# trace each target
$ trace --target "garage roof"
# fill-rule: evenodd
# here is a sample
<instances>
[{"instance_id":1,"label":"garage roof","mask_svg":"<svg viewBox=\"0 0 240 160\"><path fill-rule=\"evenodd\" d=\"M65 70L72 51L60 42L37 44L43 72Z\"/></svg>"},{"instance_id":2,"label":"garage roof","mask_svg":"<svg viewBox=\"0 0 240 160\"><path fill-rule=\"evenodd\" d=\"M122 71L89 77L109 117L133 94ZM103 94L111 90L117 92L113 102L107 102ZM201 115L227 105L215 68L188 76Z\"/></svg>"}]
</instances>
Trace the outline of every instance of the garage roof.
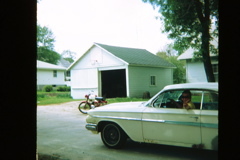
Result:
<instances>
[{"instance_id":1,"label":"garage roof","mask_svg":"<svg viewBox=\"0 0 240 160\"><path fill-rule=\"evenodd\" d=\"M110 53L126 62L130 65L139 65L146 66L163 67L172 68L176 68L174 65L168 62L160 57L153 54L145 49L129 48L123 47L113 46L97 43L95 43L95 45L100 47Z\"/></svg>"}]
</instances>

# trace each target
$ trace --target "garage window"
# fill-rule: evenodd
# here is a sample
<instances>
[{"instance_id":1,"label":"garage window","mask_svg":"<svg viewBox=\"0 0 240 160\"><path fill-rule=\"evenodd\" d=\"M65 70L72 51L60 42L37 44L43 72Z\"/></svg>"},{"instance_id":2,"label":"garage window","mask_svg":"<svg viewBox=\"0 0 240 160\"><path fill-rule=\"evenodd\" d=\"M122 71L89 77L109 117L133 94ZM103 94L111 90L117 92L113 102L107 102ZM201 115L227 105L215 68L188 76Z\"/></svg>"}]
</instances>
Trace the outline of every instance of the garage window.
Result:
<instances>
[{"instance_id":1,"label":"garage window","mask_svg":"<svg viewBox=\"0 0 240 160\"><path fill-rule=\"evenodd\" d=\"M150 76L150 84L151 86L155 86L156 84L156 76Z\"/></svg>"}]
</instances>

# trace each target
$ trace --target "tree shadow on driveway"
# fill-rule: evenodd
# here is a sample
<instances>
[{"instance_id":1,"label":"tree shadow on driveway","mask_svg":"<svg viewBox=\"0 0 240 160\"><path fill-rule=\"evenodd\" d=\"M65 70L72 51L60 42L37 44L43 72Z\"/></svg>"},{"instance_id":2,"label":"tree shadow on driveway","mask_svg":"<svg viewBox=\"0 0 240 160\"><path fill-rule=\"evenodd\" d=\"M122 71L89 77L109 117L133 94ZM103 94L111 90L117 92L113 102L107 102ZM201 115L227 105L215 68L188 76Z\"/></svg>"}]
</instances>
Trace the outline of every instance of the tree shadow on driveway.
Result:
<instances>
[{"instance_id":1,"label":"tree shadow on driveway","mask_svg":"<svg viewBox=\"0 0 240 160\"><path fill-rule=\"evenodd\" d=\"M216 151L207 150L191 148L181 147L164 145L156 144L141 143L135 142L131 140L128 140L126 146L125 144L124 150L128 150L130 152L136 152L147 154L159 155L163 156L166 155L166 157L172 156L172 158L176 158L176 157L185 159L183 158L198 160L203 160L201 159L208 160L217 160L218 158L218 152Z\"/></svg>"}]
</instances>

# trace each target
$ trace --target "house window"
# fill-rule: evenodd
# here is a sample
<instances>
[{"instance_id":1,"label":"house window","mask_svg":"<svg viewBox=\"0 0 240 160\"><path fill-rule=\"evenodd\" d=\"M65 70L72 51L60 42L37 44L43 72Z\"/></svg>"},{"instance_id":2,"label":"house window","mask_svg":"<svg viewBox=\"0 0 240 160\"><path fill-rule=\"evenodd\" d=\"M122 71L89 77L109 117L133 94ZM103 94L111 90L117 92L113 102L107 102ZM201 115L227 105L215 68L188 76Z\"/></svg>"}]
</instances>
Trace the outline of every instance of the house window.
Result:
<instances>
[{"instance_id":1,"label":"house window","mask_svg":"<svg viewBox=\"0 0 240 160\"><path fill-rule=\"evenodd\" d=\"M156 84L156 76L150 76L150 84L151 86L155 86Z\"/></svg>"},{"instance_id":2,"label":"house window","mask_svg":"<svg viewBox=\"0 0 240 160\"><path fill-rule=\"evenodd\" d=\"M53 77L57 77L57 70L54 70L53 73Z\"/></svg>"},{"instance_id":3,"label":"house window","mask_svg":"<svg viewBox=\"0 0 240 160\"><path fill-rule=\"evenodd\" d=\"M214 73L218 73L218 64L214 64L212 65L213 71Z\"/></svg>"},{"instance_id":4,"label":"house window","mask_svg":"<svg viewBox=\"0 0 240 160\"><path fill-rule=\"evenodd\" d=\"M66 73L66 77L70 77L71 75L70 76L70 71L67 71Z\"/></svg>"},{"instance_id":5,"label":"house window","mask_svg":"<svg viewBox=\"0 0 240 160\"><path fill-rule=\"evenodd\" d=\"M218 82L218 64L212 64L213 73L215 78L215 81Z\"/></svg>"}]
</instances>

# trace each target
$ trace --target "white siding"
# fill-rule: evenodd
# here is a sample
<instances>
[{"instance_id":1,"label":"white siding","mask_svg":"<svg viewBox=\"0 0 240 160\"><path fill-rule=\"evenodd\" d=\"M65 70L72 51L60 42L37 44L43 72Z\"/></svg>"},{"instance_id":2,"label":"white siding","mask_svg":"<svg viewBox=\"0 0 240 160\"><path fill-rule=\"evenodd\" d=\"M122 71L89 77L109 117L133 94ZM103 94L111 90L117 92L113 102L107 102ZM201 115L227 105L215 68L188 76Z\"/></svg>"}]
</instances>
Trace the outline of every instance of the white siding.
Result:
<instances>
[{"instance_id":1,"label":"white siding","mask_svg":"<svg viewBox=\"0 0 240 160\"><path fill-rule=\"evenodd\" d=\"M65 84L64 77L64 70L57 70L57 77L53 77L53 70L46 70L38 69L37 72L37 85L63 85Z\"/></svg>"},{"instance_id":2,"label":"white siding","mask_svg":"<svg viewBox=\"0 0 240 160\"><path fill-rule=\"evenodd\" d=\"M186 64L186 70L187 82L191 83L198 82L207 82L207 80L205 72L204 66L202 62L194 62L188 61Z\"/></svg>"},{"instance_id":3,"label":"white siding","mask_svg":"<svg viewBox=\"0 0 240 160\"><path fill-rule=\"evenodd\" d=\"M104 51L97 47L93 47L89 52L82 57L81 57L80 61L75 64L72 69L74 70L88 68L95 68L110 67L115 66L113 67L119 66L123 66L127 63L125 63L121 60Z\"/></svg>"},{"instance_id":4,"label":"white siding","mask_svg":"<svg viewBox=\"0 0 240 160\"><path fill-rule=\"evenodd\" d=\"M93 93L97 95L97 88L71 88L71 95L73 99L85 99L85 95L89 94L91 91L95 92Z\"/></svg>"},{"instance_id":5,"label":"white siding","mask_svg":"<svg viewBox=\"0 0 240 160\"><path fill-rule=\"evenodd\" d=\"M75 70L71 70L71 96L75 99L80 99L84 98L84 95L88 93L92 90L96 90L96 95L98 92L97 93L98 83L98 72L96 68L95 69L93 68L94 69L89 69Z\"/></svg>"},{"instance_id":6,"label":"white siding","mask_svg":"<svg viewBox=\"0 0 240 160\"><path fill-rule=\"evenodd\" d=\"M80 70L72 70L71 73L71 80L72 78L71 84L72 88L96 88L98 83L97 69L84 69Z\"/></svg>"},{"instance_id":7,"label":"white siding","mask_svg":"<svg viewBox=\"0 0 240 160\"><path fill-rule=\"evenodd\" d=\"M128 72L129 82L128 80L129 86L129 96L132 97L142 97L143 93L143 92L148 91L150 92L150 96L152 96L156 94L158 92L165 86L173 83L172 73L172 69L157 68L147 67L135 67L131 66L128 68ZM155 86L151 86L150 83L150 76L156 76L156 84Z\"/></svg>"},{"instance_id":8,"label":"white siding","mask_svg":"<svg viewBox=\"0 0 240 160\"><path fill-rule=\"evenodd\" d=\"M126 68L126 63L125 63L121 60L104 51L97 47L94 47L88 51L89 52L82 57L81 58L79 62L78 62L72 67L71 72L71 96L75 99L84 99L85 94L88 94L92 89L96 95L101 92L100 83L99 71L113 69Z\"/></svg>"}]
</instances>

